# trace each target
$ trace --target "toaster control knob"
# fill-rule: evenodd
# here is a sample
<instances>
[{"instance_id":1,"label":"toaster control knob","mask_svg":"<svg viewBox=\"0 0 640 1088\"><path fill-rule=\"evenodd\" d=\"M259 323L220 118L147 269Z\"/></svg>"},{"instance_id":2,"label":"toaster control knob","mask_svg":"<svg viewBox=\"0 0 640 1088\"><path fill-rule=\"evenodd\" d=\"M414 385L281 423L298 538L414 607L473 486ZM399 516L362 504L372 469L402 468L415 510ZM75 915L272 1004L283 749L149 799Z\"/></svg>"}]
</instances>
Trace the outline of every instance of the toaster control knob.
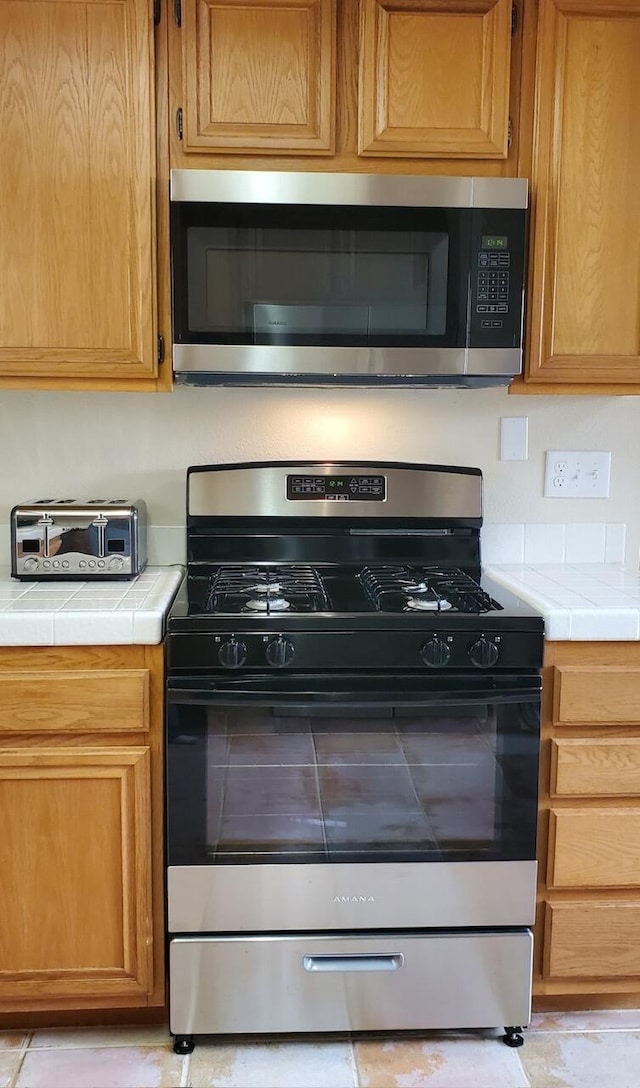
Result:
<instances>
[{"instance_id":1,"label":"toaster control knob","mask_svg":"<svg viewBox=\"0 0 640 1088\"><path fill-rule=\"evenodd\" d=\"M23 565L23 570L27 572L35 571L38 566L38 560L32 557L25 559Z\"/></svg>"},{"instance_id":2,"label":"toaster control knob","mask_svg":"<svg viewBox=\"0 0 640 1088\"><path fill-rule=\"evenodd\" d=\"M121 570L125 561L119 556L114 556L109 559L108 566L109 570L116 571Z\"/></svg>"},{"instance_id":3,"label":"toaster control knob","mask_svg":"<svg viewBox=\"0 0 640 1088\"><path fill-rule=\"evenodd\" d=\"M471 661L477 668L489 668L497 663L499 656L499 652L498 647L494 641L487 638L483 635L469 647L468 654Z\"/></svg>"},{"instance_id":4,"label":"toaster control knob","mask_svg":"<svg viewBox=\"0 0 640 1088\"><path fill-rule=\"evenodd\" d=\"M435 635L432 638L423 644L420 650L420 655L423 661L427 666L435 668L447 665L450 659L451 653L449 645L441 638Z\"/></svg>"},{"instance_id":5,"label":"toaster control knob","mask_svg":"<svg viewBox=\"0 0 640 1088\"><path fill-rule=\"evenodd\" d=\"M218 658L221 665L226 668L232 669L240 667L244 664L247 658L247 645L243 642L233 636L222 643L218 651Z\"/></svg>"},{"instance_id":6,"label":"toaster control knob","mask_svg":"<svg viewBox=\"0 0 640 1088\"><path fill-rule=\"evenodd\" d=\"M289 665L294 656L295 648L291 641L281 635L271 640L267 645L265 651L266 661L271 665L275 667L283 667Z\"/></svg>"}]
</instances>

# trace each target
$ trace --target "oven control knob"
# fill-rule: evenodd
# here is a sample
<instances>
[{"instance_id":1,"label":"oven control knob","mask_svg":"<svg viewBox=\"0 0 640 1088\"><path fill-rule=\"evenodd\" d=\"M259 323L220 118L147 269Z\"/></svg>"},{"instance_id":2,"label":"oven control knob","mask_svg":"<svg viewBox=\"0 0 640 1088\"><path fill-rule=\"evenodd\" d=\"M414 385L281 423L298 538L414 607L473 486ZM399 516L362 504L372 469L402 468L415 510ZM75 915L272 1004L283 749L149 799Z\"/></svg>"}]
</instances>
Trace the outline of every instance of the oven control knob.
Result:
<instances>
[{"instance_id":1,"label":"oven control knob","mask_svg":"<svg viewBox=\"0 0 640 1088\"><path fill-rule=\"evenodd\" d=\"M499 656L499 652L498 647L494 641L487 639L483 635L469 647L468 654L471 661L477 668L489 668L497 663Z\"/></svg>"},{"instance_id":2,"label":"oven control knob","mask_svg":"<svg viewBox=\"0 0 640 1088\"><path fill-rule=\"evenodd\" d=\"M451 653L449 645L442 639L435 635L432 638L423 644L420 650L420 655L423 661L427 666L435 668L447 665L450 659Z\"/></svg>"},{"instance_id":3,"label":"oven control knob","mask_svg":"<svg viewBox=\"0 0 640 1088\"><path fill-rule=\"evenodd\" d=\"M266 661L271 665L275 667L283 667L289 665L294 657L295 649L291 641L283 636L278 636L270 641L266 646L265 651Z\"/></svg>"},{"instance_id":4,"label":"oven control knob","mask_svg":"<svg viewBox=\"0 0 640 1088\"><path fill-rule=\"evenodd\" d=\"M247 647L244 642L234 637L232 637L222 643L218 651L218 659L223 667L231 669L241 667L245 662L247 658Z\"/></svg>"}]
</instances>

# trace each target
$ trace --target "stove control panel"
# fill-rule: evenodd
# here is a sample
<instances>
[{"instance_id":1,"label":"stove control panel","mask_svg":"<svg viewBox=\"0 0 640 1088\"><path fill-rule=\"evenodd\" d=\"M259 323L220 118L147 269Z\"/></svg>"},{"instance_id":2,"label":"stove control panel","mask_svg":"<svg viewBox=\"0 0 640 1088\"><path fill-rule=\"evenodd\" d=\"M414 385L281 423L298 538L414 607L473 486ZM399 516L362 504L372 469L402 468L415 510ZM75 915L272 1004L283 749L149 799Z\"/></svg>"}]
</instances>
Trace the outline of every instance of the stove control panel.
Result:
<instances>
[{"instance_id":1,"label":"stove control panel","mask_svg":"<svg viewBox=\"0 0 640 1088\"><path fill-rule=\"evenodd\" d=\"M272 670L407 670L428 672L509 670L539 668L542 660L542 632L533 630L510 631L500 634L478 627L455 631L419 629L417 625L411 630L389 629L382 638L379 631L366 630L299 631L283 629L267 631L256 628L232 629L217 633L169 634L169 668L204 670Z\"/></svg>"},{"instance_id":2,"label":"stove control panel","mask_svg":"<svg viewBox=\"0 0 640 1088\"><path fill-rule=\"evenodd\" d=\"M384 501L386 497L386 478L382 475L349 474L329 475L297 475L288 474L287 479L287 499L293 501L305 501L312 500L348 502L353 501Z\"/></svg>"}]
</instances>

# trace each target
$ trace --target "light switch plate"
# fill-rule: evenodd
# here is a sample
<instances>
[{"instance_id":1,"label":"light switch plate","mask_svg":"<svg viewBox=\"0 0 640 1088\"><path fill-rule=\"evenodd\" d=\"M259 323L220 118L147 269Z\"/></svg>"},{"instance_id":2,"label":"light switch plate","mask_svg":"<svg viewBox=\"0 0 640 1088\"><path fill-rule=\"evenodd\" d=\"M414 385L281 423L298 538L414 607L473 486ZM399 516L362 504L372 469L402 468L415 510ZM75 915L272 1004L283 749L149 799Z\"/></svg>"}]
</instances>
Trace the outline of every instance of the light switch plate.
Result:
<instances>
[{"instance_id":1,"label":"light switch plate","mask_svg":"<svg viewBox=\"0 0 640 1088\"><path fill-rule=\"evenodd\" d=\"M546 453L544 496L560 498L604 498L609 497L611 452L605 451L567 451L551 450Z\"/></svg>"},{"instance_id":2,"label":"light switch plate","mask_svg":"<svg viewBox=\"0 0 640 1088\"><path fill-rule=\"evenodd\" d=\"M500 417L500 460L528 460L528 417Z\"/></svg>"}]
</instances>

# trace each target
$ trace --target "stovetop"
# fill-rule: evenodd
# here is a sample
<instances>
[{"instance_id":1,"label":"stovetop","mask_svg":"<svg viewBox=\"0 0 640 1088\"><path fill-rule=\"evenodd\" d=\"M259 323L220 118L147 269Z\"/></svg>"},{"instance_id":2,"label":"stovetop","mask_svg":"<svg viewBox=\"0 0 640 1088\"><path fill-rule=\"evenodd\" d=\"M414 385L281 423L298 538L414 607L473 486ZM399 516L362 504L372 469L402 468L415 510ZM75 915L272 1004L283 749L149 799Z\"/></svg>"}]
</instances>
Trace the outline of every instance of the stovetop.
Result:
<instances>
[{"instance_id":1,"label":"stovetop","mask_svg":"<svg viewBox=\"0 0 640 1088\"><path fill-rule=\"evenodd\" d=\"M483 614L504 609L469 574L457 568L388 563L349 567L341 566L322 568L306 564L221 564L210 576L190 578L190 614L264 616L277 620L283 615L340 613L357 615L371 612L394 613L429 613L433 617L449 612L472 614Z\"/></svg>"}]
</instances>

